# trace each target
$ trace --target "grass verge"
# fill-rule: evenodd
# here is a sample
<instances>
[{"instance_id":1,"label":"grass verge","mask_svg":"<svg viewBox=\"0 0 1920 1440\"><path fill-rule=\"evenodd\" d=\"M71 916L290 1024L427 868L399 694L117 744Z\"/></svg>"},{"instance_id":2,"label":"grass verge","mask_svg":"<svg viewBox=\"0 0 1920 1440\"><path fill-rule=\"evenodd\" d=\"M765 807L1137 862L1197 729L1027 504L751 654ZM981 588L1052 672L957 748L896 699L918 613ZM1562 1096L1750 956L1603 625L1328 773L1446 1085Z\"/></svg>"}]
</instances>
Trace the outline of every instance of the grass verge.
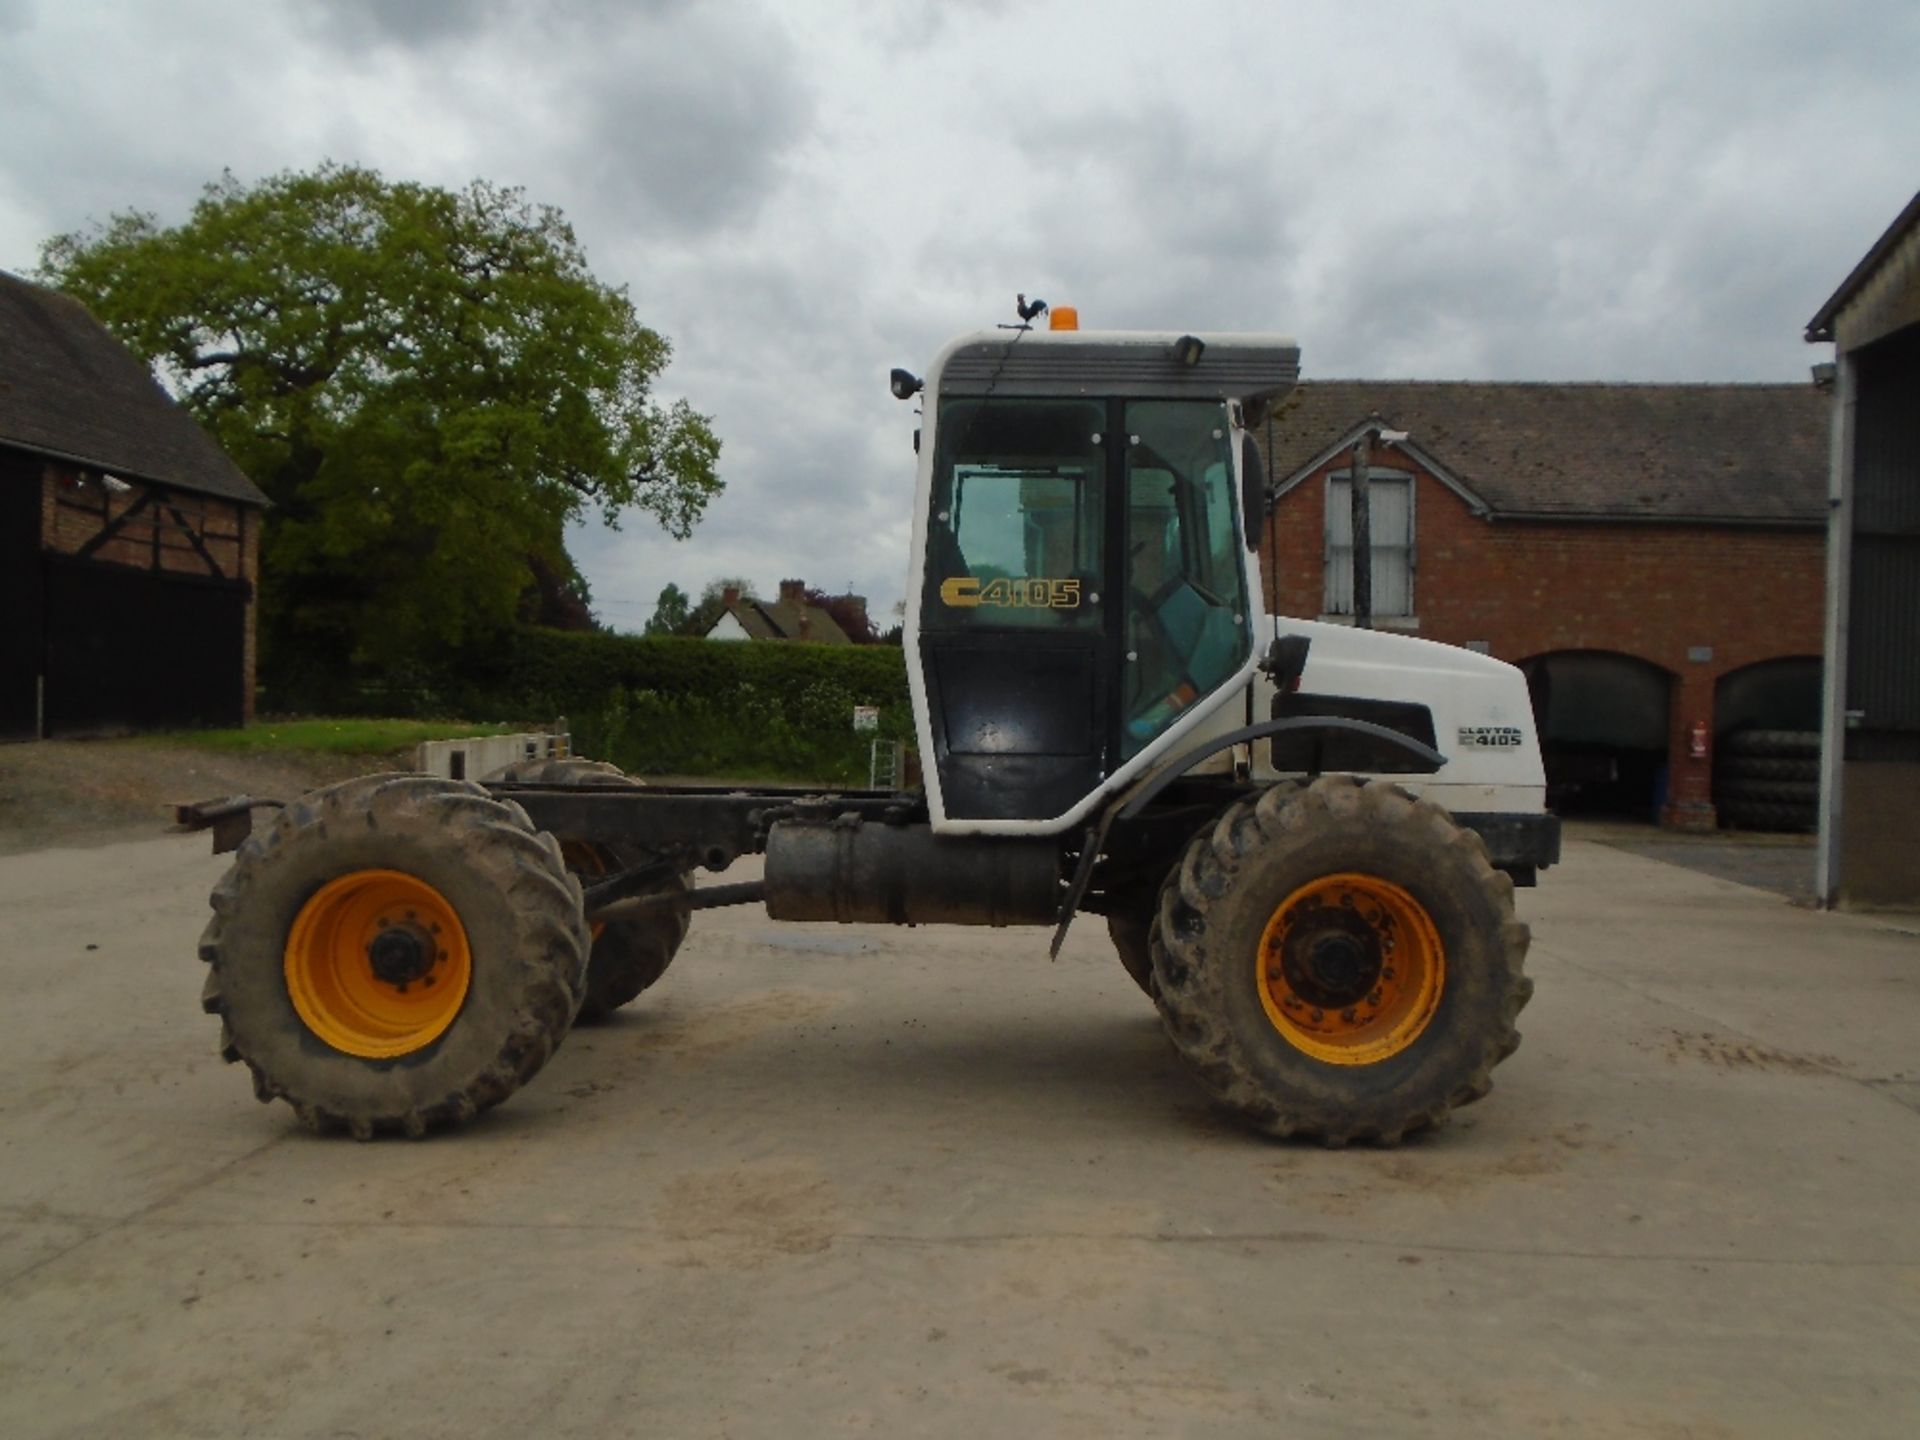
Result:
<instances>
[{"instance_id":1,"label":"grass verge","mask_svg":"<svg viewBox=\"0 0 1920 1440\"><path fill-rule=\"evenodd\" d=\"M274 718L243 728L169 732L149 738L180 747L235 755L308 754L387 756L403 752L424 741L511 733L516 727L453 720L433 721L402 719L330 718Z\"/></svg>"}]
</instances>

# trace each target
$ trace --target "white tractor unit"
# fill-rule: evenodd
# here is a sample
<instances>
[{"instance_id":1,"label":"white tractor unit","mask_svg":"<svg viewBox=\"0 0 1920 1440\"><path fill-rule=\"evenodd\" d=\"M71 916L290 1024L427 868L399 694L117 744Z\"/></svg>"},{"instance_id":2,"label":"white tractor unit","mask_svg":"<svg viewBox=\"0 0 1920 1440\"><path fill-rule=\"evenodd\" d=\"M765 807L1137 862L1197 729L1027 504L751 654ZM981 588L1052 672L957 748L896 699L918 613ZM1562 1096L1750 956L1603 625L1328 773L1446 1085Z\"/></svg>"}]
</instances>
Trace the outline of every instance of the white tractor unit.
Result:
<instances>
[{"instance_id":1,"label":"white tractor unit","mask_svg":"<svg viewBox=\"0 0 1920 1440\"><path fill-rule=\"evenodd\" d=\"M827 792L795 788L644 786L597 762L555 759L511 768L481 783L406 775L371 776L299 797L253 832L248 797L185 809L237 858L212 897L205 1007L223 1020L222 1053L249 1066L260 1099L285 1098L313 1128L419 1135L499 1102L536 1073L576 1020L606 1015L661 977L698 909L758 903L773 920L1049 926L1054 951L1080 911L1102 916L1125 969L1158 1006L1172 1043L1222 1105L1267 1134L1394 1144L1485 1093L1531 991L1512 891L1559 857L1526 683L1514 667L1462 649L1345 625L1268 616L1258 567L1267 496L1253 433L1297 381L1299 348L1282 336L1080 331L1064 309L1043 329L1024 323L956 339L922 378L896 369L893 393L923 402L904 647L925 789ZM692 875L762 853L764 880L695 886Z\"/></svg>"}]
</instances>

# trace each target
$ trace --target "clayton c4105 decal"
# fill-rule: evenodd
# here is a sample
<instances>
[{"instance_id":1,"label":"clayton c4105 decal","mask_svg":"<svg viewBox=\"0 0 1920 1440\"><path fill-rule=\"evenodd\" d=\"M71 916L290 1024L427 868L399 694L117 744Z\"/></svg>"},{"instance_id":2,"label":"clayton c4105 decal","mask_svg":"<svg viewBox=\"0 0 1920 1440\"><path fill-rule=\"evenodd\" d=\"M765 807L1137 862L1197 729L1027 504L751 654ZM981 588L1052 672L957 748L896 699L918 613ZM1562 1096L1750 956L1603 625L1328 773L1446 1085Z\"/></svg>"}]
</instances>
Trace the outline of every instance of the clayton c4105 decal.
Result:
<instances>
[{"instance_id":1,"label":"clayton c4105 decal","mask_svg":"<svg viewBox=\"0 0 1920 1440\"><path fill-rule=\"evenodd\" d=\"M1072 609L1081 604L1081 581L1077 579L999 577L984 581L973 576L958 576L944 580L939 590L943 605L958 608L991 607Z\"/></svg>"},{"instance_id":2,"label":"clayton c4105 decal","mask_svg":"<svg viewBox=\"0 0 1920 1440\"><path fill-rule=\"evenodd\" d=\"M1465 747L1517 750L1526 744L1523 732L1516 726L1461 726L1458 730L1458 745Z\"/></svg>"}]
</instances>

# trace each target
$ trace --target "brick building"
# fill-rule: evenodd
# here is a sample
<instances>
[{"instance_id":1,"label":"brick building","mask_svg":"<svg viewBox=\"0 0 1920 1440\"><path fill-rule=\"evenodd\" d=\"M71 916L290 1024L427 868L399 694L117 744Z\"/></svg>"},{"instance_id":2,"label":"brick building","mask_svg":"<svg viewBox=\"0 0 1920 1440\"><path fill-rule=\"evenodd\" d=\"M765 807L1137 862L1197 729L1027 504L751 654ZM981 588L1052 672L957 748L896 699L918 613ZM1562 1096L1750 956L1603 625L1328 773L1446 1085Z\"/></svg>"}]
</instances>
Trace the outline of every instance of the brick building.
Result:
<instances>
[{"instance_id":1,"label":"brick building","mask_svg":"<svg viewBox=\"0 0 1920 1440\"><path fill-rule=\"evenodd\" d=\"M1300 386L1264 427L1271 513L1264 548L1272 612L1335 619L1352 614L1349 487L1355 442L1373 426L1407 437L1373 449L1368 470L1375 626L1478 649L1522 666L1531 684L1555 802L1701 827L1715 824L1714 758L1731 735L1817 729L1823 602L1827 400L1810 385L1514 384L1334 381Z\"/></svg>"},{"instance_id":2,"label":"brick building","mask_svg":"<svg viewBox=\"0 0 1920 1440\"><path fill-rule=\"evenodd\" d=\"M251 717L255 661L254 590L264 496L186 412L172 402L147 371L78 301L0 271L0 740L198 724L238 724Z\"/></svg>"}]
</instances>

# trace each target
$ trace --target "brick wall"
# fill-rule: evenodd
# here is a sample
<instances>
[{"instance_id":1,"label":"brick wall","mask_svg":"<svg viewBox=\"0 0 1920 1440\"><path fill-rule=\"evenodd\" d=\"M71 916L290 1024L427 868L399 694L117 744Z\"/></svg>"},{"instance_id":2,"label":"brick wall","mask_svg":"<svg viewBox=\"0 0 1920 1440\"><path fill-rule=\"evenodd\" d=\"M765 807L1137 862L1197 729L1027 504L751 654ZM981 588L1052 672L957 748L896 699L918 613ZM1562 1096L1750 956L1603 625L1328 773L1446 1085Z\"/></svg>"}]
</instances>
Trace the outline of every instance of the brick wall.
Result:
<instances>
[{"instance_id":1,"label":"brick wall","mask_svg":"<svg viewBox=\"0 0 1920 1440\"><path fill-rule=\"evenodd\" d=\"M1715 685L1722 676L1760 660L1819 655L1823 650L1825 542L1822 532L1620 523L1490 521L1475 515L1462 497L1426 473L1407 467L1414 475L1415 570L1413 607L1420 637L1456 644L1484 642L1492 655L1513 662L1560 650L1612 651L1652 662L1674 675L1669 752L1669 823L1711 825L1710 759L1689 756L1688 731L1696 719L1713 726ZM1325 478L1329 471L1345 473L1349 457L1343 456L1283 494L1273 509L1262 553L1269 609L1277 614L1316 617L1323 600ZM1690 650L1711 648L1710 661L1691 660Z\"/></svg>"}]
</instances>

